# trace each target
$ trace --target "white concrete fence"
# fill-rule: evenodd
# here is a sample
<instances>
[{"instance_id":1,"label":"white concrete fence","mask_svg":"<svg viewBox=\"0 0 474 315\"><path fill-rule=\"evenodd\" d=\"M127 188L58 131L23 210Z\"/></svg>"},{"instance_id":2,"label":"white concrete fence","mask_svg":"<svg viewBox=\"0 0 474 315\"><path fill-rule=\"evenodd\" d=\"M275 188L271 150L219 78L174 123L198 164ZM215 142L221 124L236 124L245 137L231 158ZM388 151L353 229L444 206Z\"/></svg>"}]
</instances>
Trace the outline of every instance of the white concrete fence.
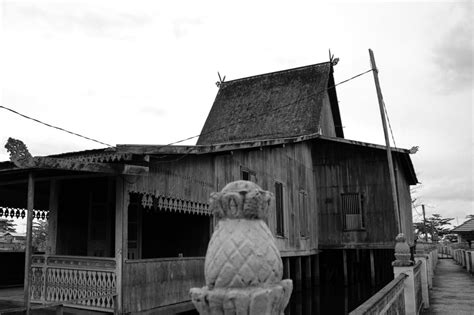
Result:
<instances>
[{"instance_id":1,"label":"white concrete fence","mask_svg":"<svg viewBox=\"0 0 474 315\"><path fill-rule=\"evenodd\" d=\"M451 248L452 256L455 262L457 263L467 270L469 273L474 274L474 249L456 248L458 249Z\"/></svg>"},{"instance_id":2,"label":"white concrete fence","mask_svg":"<svg viewBox=\"0 0 474 315\"><path fill-rule=\"evenodd\" d=\"M421 243L417 244L416 254L414 255L415 261L410 260L409 248L405 241L401 242L397 236L397 245L395 249L395 255L397 259L392 263L394 271L394 279L368 300L350 313L350 315L381 314L404 314L411 315L420 314L422 310L429 308L429 293L433 283L433 279L438 258L438 248L435 244L427 243L425 244Z\"/></svg>"}]
</instances>

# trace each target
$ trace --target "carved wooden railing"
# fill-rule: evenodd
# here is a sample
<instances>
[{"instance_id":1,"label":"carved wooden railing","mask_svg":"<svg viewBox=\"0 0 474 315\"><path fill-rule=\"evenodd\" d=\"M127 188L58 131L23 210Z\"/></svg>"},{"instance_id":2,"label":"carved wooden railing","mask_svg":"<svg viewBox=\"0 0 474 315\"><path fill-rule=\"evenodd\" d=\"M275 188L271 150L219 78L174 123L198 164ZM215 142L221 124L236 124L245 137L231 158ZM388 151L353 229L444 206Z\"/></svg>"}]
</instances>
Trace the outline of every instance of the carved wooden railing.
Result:
<instances>
[{"instance_id":1,"label":"carved wooden railing","mask_svg":"<svg viewBox=\"0 0 474 315\"><path fill-rule=\"evenodd\" d=\"M113 297L116 293L116 278L115 271L116 263L114 258L84 257L73 256L41 255L42 256L34 255L32 260L31 297L32 301L45 302L65 302L62 304L76 307L106 311L113 311L114 307Z\"/></svg>"}]
</instances>

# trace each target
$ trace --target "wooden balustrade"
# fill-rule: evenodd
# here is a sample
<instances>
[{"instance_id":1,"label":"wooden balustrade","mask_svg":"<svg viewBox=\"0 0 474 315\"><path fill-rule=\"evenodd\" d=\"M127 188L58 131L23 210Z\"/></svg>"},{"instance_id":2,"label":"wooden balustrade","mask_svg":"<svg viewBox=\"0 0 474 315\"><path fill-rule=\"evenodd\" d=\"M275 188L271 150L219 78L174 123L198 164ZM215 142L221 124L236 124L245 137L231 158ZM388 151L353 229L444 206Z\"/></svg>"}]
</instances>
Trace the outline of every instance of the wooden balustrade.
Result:
<instances>
[{"instance_id":1,"label":"wooden balustrade","mask_svg":"<svg viewBox=\"0 0 474 315\"><path fill-rule=\"evenodd\" d=\"M109 258L47 255L35 256L32 259L31 297L32 301L45 302L64 302L64 305L71 305L82 308L110 311L113 311L114 307L113 297L116 293L116 280L115 269L116 263L114 258Z\"/></svg>"}]
</instances>

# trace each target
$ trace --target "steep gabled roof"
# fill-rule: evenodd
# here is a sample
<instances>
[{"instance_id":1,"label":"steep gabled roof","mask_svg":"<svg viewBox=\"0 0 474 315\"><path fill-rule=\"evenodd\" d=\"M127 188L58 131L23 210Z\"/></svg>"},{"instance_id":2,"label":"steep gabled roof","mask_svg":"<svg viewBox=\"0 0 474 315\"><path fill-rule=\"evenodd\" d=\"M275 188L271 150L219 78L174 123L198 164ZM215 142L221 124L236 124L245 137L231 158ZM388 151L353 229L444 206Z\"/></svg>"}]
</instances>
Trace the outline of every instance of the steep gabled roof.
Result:
<instances>
[{"instance_id":1,"label":"steep gabled roof","mask_svg":"<svg viewBox=\"0 0 474 315\"><path fill-rule=\"evenodd\" d=\"M328 95L326 91L330 82L334 82L332 75L332 65L329 61L318 64L239 79L222 83L197 143L201 145L229 142L274 138L292 137L318 133L319 129L324 97ZM336 95L332 92L329 96L334 120L336 124L336 136L343 137Z\"/></svg>"},{"instance_id":2,"label":"steep gabled roof","mask_svg":"<svg viewBox=\"0 0 474 315\"><path fill-rule=\"evenodd\" d=\"M463 232L473 232L474 230L474 218L469 220L468 220L462 224L452 230L452 232L456 233Z\"/></svg>"}]
</instances>

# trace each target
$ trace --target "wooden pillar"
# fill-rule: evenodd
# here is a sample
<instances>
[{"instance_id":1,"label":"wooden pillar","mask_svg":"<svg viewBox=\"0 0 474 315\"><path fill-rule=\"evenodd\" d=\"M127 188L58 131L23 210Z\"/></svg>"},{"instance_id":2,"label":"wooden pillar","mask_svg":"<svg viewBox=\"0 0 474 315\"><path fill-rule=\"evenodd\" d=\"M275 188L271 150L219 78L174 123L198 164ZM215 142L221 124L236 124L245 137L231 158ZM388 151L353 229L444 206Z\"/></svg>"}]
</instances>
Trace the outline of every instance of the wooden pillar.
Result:
<instances>
[{"instance_id":1,"label":"wooden pillar","mask_svg":"<svg viewBox=\"0 0 474 315\"><path fill-rule=\"evenodd\" d=\"M283 279L289 279L291 278L291 274L289 258L287 257L282 257L283 267Z\"/></svg>"},{"instance_id":2,"label":"wooden pillar","mask_svg":"<svg viewBox=\"0 0 474 315\"><path fill-rule=\"evenodd\" d=\"M28 179L27 206L27 226L26 237L25 260L25 265L24 288L24 305L26 309L26 314L29 315L30 313L30 302L31 268L32 244L32 221L33 219L32 214L34 207L34 193L35 187L33 174L29 172Z\"/></svg>"},{"instance_id":3,"label":"wooden pillar","mask_svg":"<svg viewBox=\"0 0 474 315\"><path fill-rule=\"evenodd\" d=\"M398 229L398 233L404 233L401 222L400 211L398 203L398 198L396 182L391 150L385 114L383 98L379 82L378 75L378 69L377 69L373 52L370 48L369 51L373 73L377 94L381 116L385 139L386 145L386 149L387 157L390 179L395 221Z\"/></svg>"},{"instance_id":4,"label":"wooden pillar","mask_svg":"<svg viewBox=\"0 0 474 315\"><path fill-rule=\"evenodd\" d=\"M57 251L57 236L58 228L57 230L58 220L58 208L59 186L57 180L51 180L50 183L49 206L48 229L48 244L46 253L51 255L55 255Z\"/></svg>"},{"instance_id":5,"label":"wooden pillar","mask_svg":"<svg viewBox=\"0 0 474 315\"><path fill-rule=\"evenodd\" d=\"M347 254L346 250L342 250L343 263L343 267L344 283L345 286L348 286L348 273L347 258Z\"/></svg>"},{"instance_id":6,"label":"wooden pillar","mask_svg":"<svg viewBox=\"0 0 474 315\"><path fill-rule=\"evenodd\" d=\"M302 256L303 263L303 267L304 271L303 272L304 284L304 288L308 289L312 287L312 282L311 269L311 256L304 256L303 258Z\"/></svg>"},{"instance_id":7,"label":"wooden pillar","mask_svg":"<svg viewBox=\"0 0 474 315\"><path fill-rule=\"evenodd\" d=\"M312 285L315 286L319 286L320 284L320 266L319 261L320 255L318 254L314 255L313 255L311 259L312 270L311 274L312 278Z\"/></svg>"},{"instance_id":8,"label":"wooden pillar","mask_svg":"<svg viewBox=\"0 0 474 315\"><path fill-rule=\"evenodd\" d=\"M374 287L375 287L376 283L375 272L375 267L374 254L374 250L372 249L370 249L370 264L371 282L371 286Z\"/></svg>"},{"instance_id":9,"label":"wooden pillar","mask_svg":"<svg viewBox=\"0 0 474 315\"><path fill-rule=\"evenodd\" d=\"M299 256L297 256L293 258L295 263L294 266L295 266L294 270L294 274L293 278L292 278L294 282L294 286L296 287L296 291L300 291L302 288L302 272L301 257Z\"/></svg>"},{"instance_id":10,"label":"wooden pillar","mask_svg":"<svg viewBox=\"0 0 474 315\"><path fill-rule=\"evenodd\" d=\"M127 257L128 243L127 244L128 234L128 200L129 200L124 180L121 176L116 176L116 193L115 216L116 220L115 225L116 225L115 232L115 247L116 269L116 283L117 297L115 300L117 304L115 308L119 314L123 312L123 300L124 296L122 292L123 282L124 278L123 273L124 262Z\"/></svg>"}]
</instances>

